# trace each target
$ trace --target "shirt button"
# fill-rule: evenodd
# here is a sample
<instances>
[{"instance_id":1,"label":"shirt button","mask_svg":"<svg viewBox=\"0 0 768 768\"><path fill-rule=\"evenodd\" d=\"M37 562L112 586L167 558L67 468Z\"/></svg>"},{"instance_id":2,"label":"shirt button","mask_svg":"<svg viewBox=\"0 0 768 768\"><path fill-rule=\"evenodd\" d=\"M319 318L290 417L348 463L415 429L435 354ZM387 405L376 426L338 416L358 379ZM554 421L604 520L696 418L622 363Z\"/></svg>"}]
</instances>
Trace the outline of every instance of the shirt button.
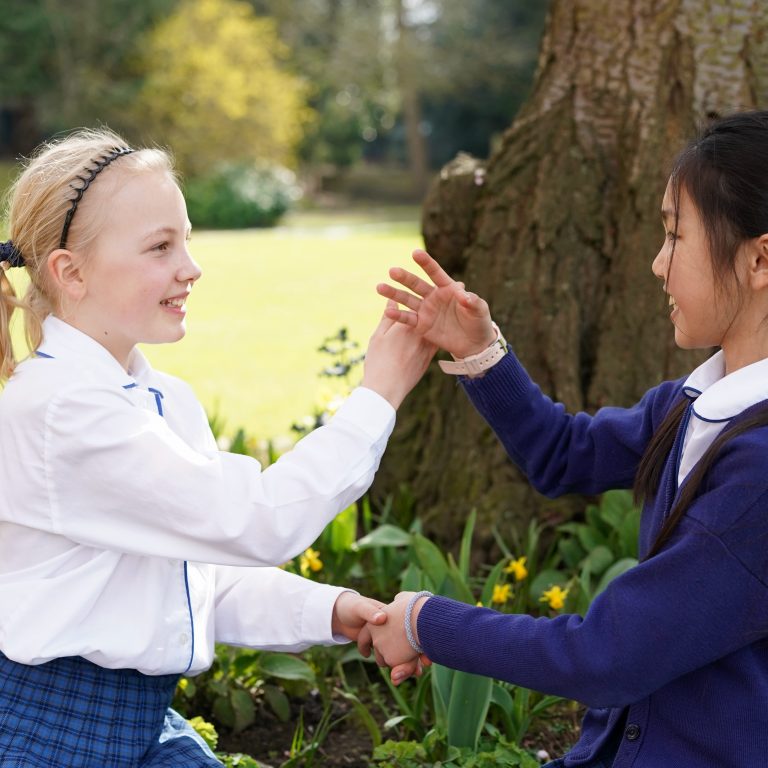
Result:
<instances>
[{"instance_id":1,"label":"shirt button","mask_svg":"<svg viewBox=\"0 0 768 768\"><path fill-rule=\"evenodd\" d=\"M179 641L181 645L187 645L189 642L189 637L186 633L182 633L179 637Z\"/></svg>"},{"instance_id":2,"label":"shirt button","mask_svg":"<svg viewBox=\"0 0 768 768\"><path fill-rule=\"evenodd\" d=\"M638 739L641 731L640 727L636 724L629 724L625 730L625 736L628 741L634 741Z\"/></svg>"}]
</instances>

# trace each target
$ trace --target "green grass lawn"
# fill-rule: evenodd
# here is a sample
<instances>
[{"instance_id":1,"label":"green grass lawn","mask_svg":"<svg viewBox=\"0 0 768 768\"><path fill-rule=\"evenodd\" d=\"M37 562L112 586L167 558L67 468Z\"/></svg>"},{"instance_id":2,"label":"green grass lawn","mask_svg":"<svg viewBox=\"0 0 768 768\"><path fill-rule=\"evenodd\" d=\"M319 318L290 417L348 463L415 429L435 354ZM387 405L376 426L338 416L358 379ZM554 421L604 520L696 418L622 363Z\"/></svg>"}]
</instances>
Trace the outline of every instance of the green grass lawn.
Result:
<instances>
[{"instance_id":1,"label":"green grass lawn","mask_svg":"<svg viewBox=\"0 0 768 768\"><path fill-rule=\"evenodd\" d=\"M275 229L194 233L190 249L204 271L188 303L187 337L175 344L143 347L153 366L189 381L209 414L216 414L225 421L225 435L242 426L252 438L271 438L289 434L291 423L310 413L314 405L340 385L336 380L318 377L318 371L331 360L316 350L324 338L346 325L351 338L365 346L385 303L375 292L375 284L386 277L388 266L410 262L410 251L422 244L415 207L336 213L301 213L287 219L286 226Z\"/></svg>"},{"instance_id":2,"label":"green grass lawn","mask_svg":"<svg viewBox=\"0 0 768 768\"><path fill-rule=\"evenodd\" d=\"M191 383L209 413L218 413L225 421L227 434L242 426L248 434L261 438L288 434L291 423L303 417L337 382L317 375L330 358L316 350L324 338L346 325L351 338L365 345L383 310L383 301L375 292L375 284L386 277L388 266L409 261L411 249L422 245L414 213L408 224L346 222L338 217L315 220L310 227L300 220L280 230L236 232L204 232L194 234L191 247L204 272L188 303L187 337L177 344L144 348L154 365Z\"/></svg>"}]
</instances>

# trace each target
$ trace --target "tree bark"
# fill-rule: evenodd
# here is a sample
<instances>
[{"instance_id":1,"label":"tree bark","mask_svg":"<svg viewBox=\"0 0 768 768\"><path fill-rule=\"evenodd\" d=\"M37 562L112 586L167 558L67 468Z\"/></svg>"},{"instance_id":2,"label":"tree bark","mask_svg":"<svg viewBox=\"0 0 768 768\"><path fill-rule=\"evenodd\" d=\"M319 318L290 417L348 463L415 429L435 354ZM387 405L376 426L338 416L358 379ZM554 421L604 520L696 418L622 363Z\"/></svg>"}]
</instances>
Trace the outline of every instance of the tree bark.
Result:
<instances>
[{"instance_id":1,"label":"tree bark","mask_svg":"<svg viewBox=\"0 0 768 768\"><path fill-rule=\"evenodd\" d=\"M537 383L571 411L635 403L651 385L689 370L705 355L676 351L662 288L649 267L661 244L660 204L672 157L700 124L715 115L768 103L768 12L763 3L744 0L554 0L547 21L533 93L483 171L482 163L464 158L447 166L429 192L423 213L426 247L459 279L489 301L494 317ZM405 480L412 488L417 510L430 534L448 547L457 541L468 511L477 508L479 544L489 545L494 525L507 540L533 517L558 521L583 505L583 499L546 500L531 489L450 377L433 368L401 409L397 427L373 489L380 499Z\"/></svg>"}]
</instances>

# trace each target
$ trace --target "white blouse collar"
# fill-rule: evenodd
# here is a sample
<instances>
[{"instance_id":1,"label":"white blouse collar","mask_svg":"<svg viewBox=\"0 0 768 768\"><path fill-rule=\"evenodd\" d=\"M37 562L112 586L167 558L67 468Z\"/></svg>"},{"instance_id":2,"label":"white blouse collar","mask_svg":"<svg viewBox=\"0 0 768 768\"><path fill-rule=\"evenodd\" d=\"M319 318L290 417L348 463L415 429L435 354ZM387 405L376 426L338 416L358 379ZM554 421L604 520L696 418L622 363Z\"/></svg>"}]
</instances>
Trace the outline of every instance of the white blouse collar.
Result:
<instances>
[{"instance_id":1,"label":"white blouse collar","mask_svg":"<svg viewBox=\"0 0 768 768\"><path fill-rule=\"evenodd\" d=\"M683 386L685 393L689 396L695 398L694 413L701 419L714 422L729 420L751 406L768 398L768 358L743 367L726 376L723 351L719 351L690 374Z\"/></svg>"},{"instance_id":2,"label":"white blouse collar","mask_svg":"<svg viewBox=\"0 0 768 768\"><path fill-rule=\"evenodd\" d=\"M100 343L78 329L53 315L48 315L43 323L43 341L37 352L40 356L58 358L76 358L91 367L95 366L121 378L124 383L129 383L134 379L149 372L151 367L145 357L137 348L133 349L129 358L128 374L114 356Z\"/></svg>"}]
</instances>

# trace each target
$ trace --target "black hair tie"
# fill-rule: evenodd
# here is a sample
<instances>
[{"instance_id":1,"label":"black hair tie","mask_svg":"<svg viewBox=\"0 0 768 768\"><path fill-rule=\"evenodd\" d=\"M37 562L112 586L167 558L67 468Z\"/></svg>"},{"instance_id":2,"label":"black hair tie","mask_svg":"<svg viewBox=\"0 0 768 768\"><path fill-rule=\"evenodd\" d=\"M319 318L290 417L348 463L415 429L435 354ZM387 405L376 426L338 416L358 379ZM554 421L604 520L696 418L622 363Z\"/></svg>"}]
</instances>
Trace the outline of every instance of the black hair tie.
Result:
<instances>
[{"instance_id":1,"label":"black hair tie","mask_svg":"<svg viewBox=\"0 0 768 768\"><path fill-rule=\"evenodd\" d=\"M6 262L10 268L17 267L21 267L25 266L25 262L21 253L16 247L11 240L0 242L0 263Z\"/></svg>"}]
</instances>

